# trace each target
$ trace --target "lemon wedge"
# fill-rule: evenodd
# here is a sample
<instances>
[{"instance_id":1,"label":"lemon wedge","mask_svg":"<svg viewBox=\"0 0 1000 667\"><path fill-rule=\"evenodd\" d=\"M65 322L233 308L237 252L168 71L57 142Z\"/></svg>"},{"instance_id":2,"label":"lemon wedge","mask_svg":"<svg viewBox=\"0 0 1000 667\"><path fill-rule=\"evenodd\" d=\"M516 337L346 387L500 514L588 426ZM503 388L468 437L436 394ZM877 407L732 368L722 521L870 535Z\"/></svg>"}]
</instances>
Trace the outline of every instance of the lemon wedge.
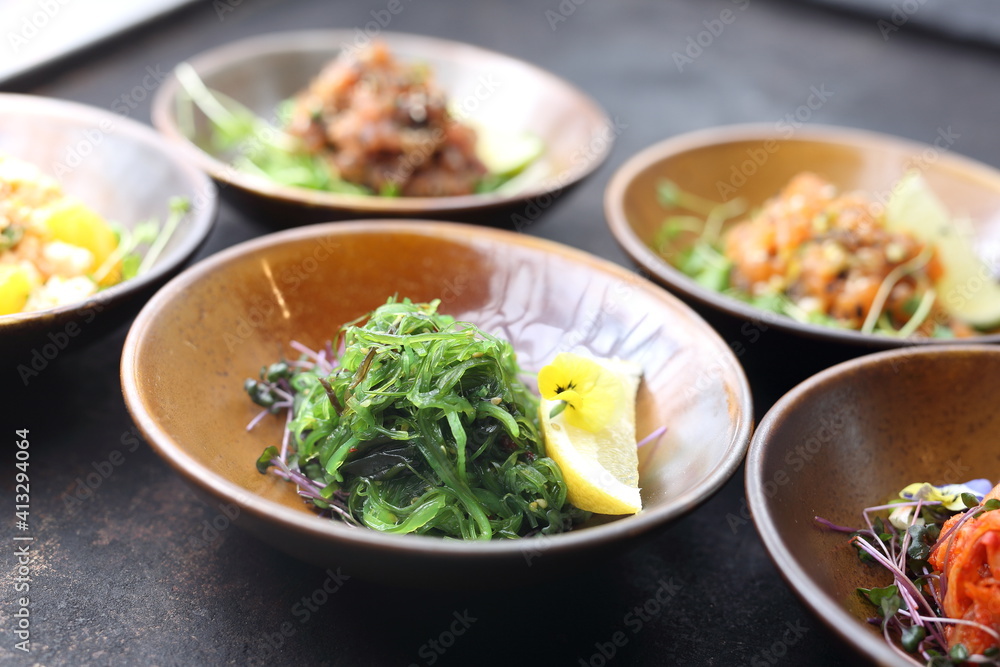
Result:
<instances>
[{"instance_id":1,"label":"lemon wedge","mask_svg":"<svg viewBox=\"0 0 1000 667\"><path fill-rule=\"evenodd\" d=\"M1000 285L974 249L972 236L949 213L918 172L913 171L906 174L897 185L886 206L885 221L887 228L893 231L909 232L926 243L933 244L943 268L942 275L935 285L940 302L950 315L976 328L989 329L1000 326Z\"/></svg>"},{"instance_id":2,"label":"lemon wedge","mask_svg":"<svg viewBox=\"0 0 1000 667\"><path fill-rule=\"evenodd\" d=\"M614 359L593 359L562 352L550 366L587 370L587 362L598 367L589 369L589 377L580 382L581 386L591 386L592 396L599 396L602 406L601 426L595 430L587 427L593 425L584 420L574 419L572 402L554 417L551 413L564 404L559 398L543 398L553 393L541 386L547 374L544 368L538 375L543 397L540 406L540 421L547 455L559 465L566 483L568 500L580 509L601 514L613 515L634 514L642 508L638 481L638 456L636 443L635 406L636 395L641 375L641 367L636 363ZM577 403L585 410L587 403Z\"/></svg>"}]
</instances>

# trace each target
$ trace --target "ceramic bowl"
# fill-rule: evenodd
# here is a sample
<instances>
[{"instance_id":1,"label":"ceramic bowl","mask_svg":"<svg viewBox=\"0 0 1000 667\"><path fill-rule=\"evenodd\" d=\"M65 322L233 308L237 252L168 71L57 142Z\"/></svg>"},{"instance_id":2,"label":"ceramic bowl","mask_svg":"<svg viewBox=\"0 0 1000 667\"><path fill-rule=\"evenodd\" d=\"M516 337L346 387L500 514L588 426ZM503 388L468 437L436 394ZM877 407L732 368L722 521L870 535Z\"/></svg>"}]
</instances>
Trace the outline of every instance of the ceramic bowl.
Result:
<instances>
[{"instance_id":1,"label":"ceramic bowl","mask_svg":"<svg viewBox=\"0 0 1000 667\"><path fill-rule=\"evenodd\" d=\"M68 349L76 349L134 315L140 302L179 270L205 240L214 221L217 207L216 189L209 178L188 163L152 129L114 113L71 102L26 95L0 94L0 152L32 163L57 180L68 194L78 197L108 219L129 228L150 219L167 220L171 197L186 197L192 205L150 271L102 291L89 300L40 311L0 316L0 344L11 367L26 383L57 355Z\"/></svg>"},{"instance_id":2,"label":"ceramic bowl","mask_svg":"<svg viewBox=\"0 0 1000 667\"><path fill-rule=\"evenodd\" d=\"M707 324L673 296L625 269L568 247L511 232L462 224L409 220L329 223L275 233L228 249L192 267L162 289L139 314L125 342L121 379L128 409L151 445L189 482L219 503L233 503L240 508L238 523L268 542L304 560L388 583L475 588L537 579L574 570L700 505L739 467L752 430L752 405L746 379L733 354ZM424 301L441 298L440 310L511 340L524 370L536 370L559 351L580 350L637 361L645 373L638 398L637 427L639 438L665 425L665 437L640 449L640 480L644 509L640 514L611 521L598 518L572 532L547 538L470 543L410 535L387 535L318 517L299 500L291 484L257 473L254 463L265 447L280 440L281 420L267 420L249 432L245 428L258 410L242 390L243 379L257 376L262 365L296 353L287 345L292 339L318 348L333 336L340 325L372 310L393 295Z\"/></svg>"},{"instance_id":3,"label":"ceramic bowl","mask_svg":"<svg viewBox=\"0 0 1000 667\"><path fill-rule=\"evenodd\" d=\"M855 588L890 585L890 574L860 562L846 535L822 528L813 520L817 515L841 526L861 526L863 508L884 504L911 482L949 483L984 478L1000 482L1000 413L996 409L996 397L1000 391L1000 348L980 345L922 347L880 352L837 365L798 385L775 404L758 426L747 456L746 481L748 504L764 544L782 576L809 607L845 641L879 665L908 665L885 644L880 629L865 622L874 610L858 596Z\"/></svg>"},{"instance_id":4,"label":"ceramic bowl","mask_svg":"<svg viewBox=\"0 0 1000 667\"><path fill-rule=\"evenodd\" d=\"M611 120L593 100L566 81L521 60L470 45L423 36L384 32L378 36L401 61L427 63L439 84L462 115L484 127L512 133L530 132L543 140L545 152L519 179L521 185L512 192L444 197L413 197L397 198L338 194L281 185L268 179L237 171L213 153L206 138L209 129L205 117L196 110L194 136L187 136L178 123L178 97L182 91L174 74L165 80L153 100L153 123L168 139L178 144L192 161L218 181L224 196L253 214L282 227L331 220L372 217L429 217L520 228L531 224L560 201L561 196L597 168L610 152L614 134ZM358 31L328 30L268 34L238 41L195 56L188 61L207 86L241 102L265 119L273 117L277 105L306 87L326 64L344 50L355 50L366 45L369 39Z\"/></svg>"},{"instance_id":5,"label":"ceramic bowl","mask_svg":"<svg viewBox=\"0 0 1000 667\"><path fill-rule=\"evenodd\" d=\"M843 191L863 191L874 201L885 202L900 177L912 168L919 169L930 186L955 216L967 216L972 222L985 258L994 261L1000 254L1000 171L950 152L955 139L943 132L928 145L882 134L846 128L815 126L783 129L768 125L739 125L692 132L663 141L632 157L615 173L605 192L606 219L618 243L652 278L685 300L716 327L743 361L751 378L770 379L775 398L800 380L830 365L869 352L915 344L949 344L943 340L888 337L800 322L769 313L698 284L652 250L651 243L670 211L657 200L657 186L664 179L672 180L685 190L720 203L741 196L752 210L777 193L797 173L810 170L832 181ZM987 335L969 342L1000 342L1000 335ZM680 252L680 241L667 252Z\"/></svg>"}]
</instances>

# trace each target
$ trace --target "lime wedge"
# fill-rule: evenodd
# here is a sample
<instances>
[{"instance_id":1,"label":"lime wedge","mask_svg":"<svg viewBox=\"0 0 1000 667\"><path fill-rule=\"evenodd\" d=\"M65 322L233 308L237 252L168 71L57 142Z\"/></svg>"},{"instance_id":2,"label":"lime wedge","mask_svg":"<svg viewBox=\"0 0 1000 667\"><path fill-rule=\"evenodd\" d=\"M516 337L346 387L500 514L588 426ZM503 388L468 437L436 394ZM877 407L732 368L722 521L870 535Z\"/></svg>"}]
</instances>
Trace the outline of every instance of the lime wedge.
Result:
<instances>
[{"instance_id":1,"label":"lime wedge","mask_svg":"<svg viewBox=\"0 0 1000 667\"><path fill-rule=\"evenodd\" d=\"M529 132L507 132L477 126L478 139L476 146L476 154L491 174L504 178L515 176L540 157L544 150L544 144L538 136Z\"/></svg>"},{"instance_id":2,"label":"lime wedge","mask_svg":"<svg viewBox=\"0 0 1000 667\"><path fill-rule=\"evenodd\" d=\"M925 242L934 245L944 273L936 284L940 304L954 317L978 329L990 329L1000 326L1000 285L975 250L968 224L963 225L951 218L943 204L931 190L919 172L913 171L903 177L886 205L885 219L887 228L893 231L908 232Z\"/></svg>"}]
</instances>

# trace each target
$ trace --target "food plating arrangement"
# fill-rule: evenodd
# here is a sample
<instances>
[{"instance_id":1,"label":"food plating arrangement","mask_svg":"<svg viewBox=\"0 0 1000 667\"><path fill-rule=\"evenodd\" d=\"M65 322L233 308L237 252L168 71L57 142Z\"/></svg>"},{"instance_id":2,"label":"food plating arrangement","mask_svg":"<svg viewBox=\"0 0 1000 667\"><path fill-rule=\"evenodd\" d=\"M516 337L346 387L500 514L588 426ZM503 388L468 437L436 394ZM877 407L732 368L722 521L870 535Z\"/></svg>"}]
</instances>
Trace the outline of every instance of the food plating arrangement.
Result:
<instances>
[{"instance_id":1,"label":"food plating arrangement","mask_svg":"<svg viewBox=\"0 0 1000 667\"><path fill-rule=\"evenodd\" d=\"M453 644L483 642L472 601L534 587L577 587L589 571L640 552L658 573L706 558L703 544L675 540L724 487L739 486L740 510L714 505L719 524L758 551L817 622L845 654L871 664L928 666L1000 665L1000 412L988 398L1000 389L1000 170L944 147L865 129L810 123L835 88L776 123L694 124L695 130L658 129L660 143L639 145L629 125L580 88L521 59L461 42L385 30L278 30L185 52L147 90L154 130L126 117L39 95L0 92L0 336L21 395L43 390L53 418L89 390L80 371L57 371L114 342L111 383L127 424L119 449L62 484L65 510L83 524L82 504L148 463L144 485L183 483L142 518L150 533L127 537L156 544L158 525L187 526L206 559L280 559L325 571L323 586L290 606L293 623L266 630L265 653L182 653L183 663L282 664L313 659L299 630L349 604L377 626L382 603L341 602L354 579L413 599L447 590L455 621L420 647L412 664L435 664ZM644 603L583 625L589 645L560 650L565 625L549 637L566 664L684 664L682 644L698 632L679 621L682 587L658 575ZM45 490L45 424L17 424L17 579L11 657L61 665L68 643L46 644L34 578L59 564L45 553L46 513L32 510L29 479ZM547 241L544 215L575 191L603 197L602 242L582 232ZM756 10L735 1L672 62L683 76ZM660 659L637 647L639 631L666 612L678 632ZM746 658L749 664L794 664L800 627L788 620L789 635ZM79 664L158 664L149 651L91 652ZM557 599L539 616L537 595L512 637L567 611ZM544 15L553 35L587 5L565 2ZM726 595L705 596L714 571L706 565L699 595L722 615ZM605 183L595 176L614 148L625 149ZM246 593L238 567L221 587ZM93 545L123 538L81 529ZM691 664L718 660L706 643ZM227 541L245 533L239 552L225 551ZM762 575L747 566L747 587Z\"/></svg>"}]
</instances>

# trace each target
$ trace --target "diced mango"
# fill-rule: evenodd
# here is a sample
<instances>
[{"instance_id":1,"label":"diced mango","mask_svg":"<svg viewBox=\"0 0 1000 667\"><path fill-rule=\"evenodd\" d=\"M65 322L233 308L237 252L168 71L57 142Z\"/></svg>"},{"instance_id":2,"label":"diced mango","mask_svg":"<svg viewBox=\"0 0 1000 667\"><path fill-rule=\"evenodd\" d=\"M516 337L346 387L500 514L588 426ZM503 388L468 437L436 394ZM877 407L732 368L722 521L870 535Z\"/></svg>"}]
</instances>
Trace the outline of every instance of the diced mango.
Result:
<instances>
[{"instance_id":1,"label":"diced mango","mask_svg":"<svg viewBox=\"0 0 1000 667\"><path fill-rule=\"evenodd\" d=\"M117 237L108 223L96 212L81 202L68 199L53 208L44 223L52 239L87 249L93 254L94 260L87 273L96 272L114 252L118 244ZM100 285L105 286L114 284L120 280L120 267L115 267L101 278Z\"/></svg>"},{"instance_id":2,"label":"diced mango","mask_svg":"<svg viewBox=\"0 0 1000 667\"><path fill-rule=\"evenodd\" d=\"M16 265L2 265L0 269L0 315L14 314L22 311L32 290L35 285L30 275L23 267Z\"/></svg>"}]
</instances>

